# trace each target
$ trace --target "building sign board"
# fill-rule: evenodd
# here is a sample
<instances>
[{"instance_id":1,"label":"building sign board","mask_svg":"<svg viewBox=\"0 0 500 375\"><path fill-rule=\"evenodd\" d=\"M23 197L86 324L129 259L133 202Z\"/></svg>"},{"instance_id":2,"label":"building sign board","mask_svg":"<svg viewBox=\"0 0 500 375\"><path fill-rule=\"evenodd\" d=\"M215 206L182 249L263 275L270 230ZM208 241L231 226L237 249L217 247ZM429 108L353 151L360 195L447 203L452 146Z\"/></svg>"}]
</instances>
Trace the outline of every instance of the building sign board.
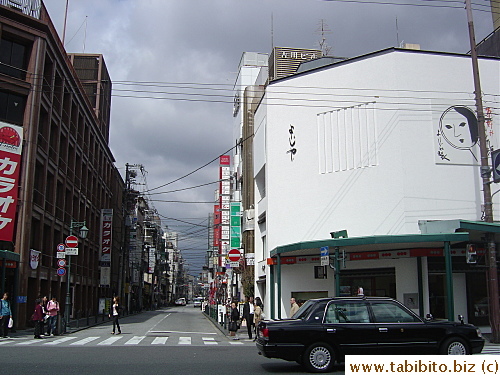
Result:
<instances>
[{"instance_id":1,"label":"building sign board","mask_svg":"<svg viewBox=\"0 0 500 375\"><path fill-rule=\"evenodd\" d=\"M13 241L19 186L19 175L21 164L21 159L23 135L23 128L0 121L0 240L11 242Z\"/></svg>"}]
</instances>

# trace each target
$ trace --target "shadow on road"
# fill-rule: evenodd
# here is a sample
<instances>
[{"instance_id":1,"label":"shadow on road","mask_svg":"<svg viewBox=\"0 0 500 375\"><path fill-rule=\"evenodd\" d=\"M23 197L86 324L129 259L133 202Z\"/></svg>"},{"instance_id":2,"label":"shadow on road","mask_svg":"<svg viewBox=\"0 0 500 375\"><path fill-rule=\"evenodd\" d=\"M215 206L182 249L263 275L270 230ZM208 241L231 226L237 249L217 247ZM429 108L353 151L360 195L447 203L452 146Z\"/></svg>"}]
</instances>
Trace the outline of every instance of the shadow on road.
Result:
<instances>
[{"instance_id":1,"label":"shadow on road","mask_svg":"<svg viewBox=\"0 0 500 375\"><path fill-rule=\"evenodd\" d=\"M290 374L295 373L306 374L308 373L304 367L294 362L282 362L278 363L267 363L261 364L262 369L269 373L282 374ZM333 372L337 372L339 371L344 372L345 368L344 364L338 364L334 366Z\"/></svg>"}]
</instances>

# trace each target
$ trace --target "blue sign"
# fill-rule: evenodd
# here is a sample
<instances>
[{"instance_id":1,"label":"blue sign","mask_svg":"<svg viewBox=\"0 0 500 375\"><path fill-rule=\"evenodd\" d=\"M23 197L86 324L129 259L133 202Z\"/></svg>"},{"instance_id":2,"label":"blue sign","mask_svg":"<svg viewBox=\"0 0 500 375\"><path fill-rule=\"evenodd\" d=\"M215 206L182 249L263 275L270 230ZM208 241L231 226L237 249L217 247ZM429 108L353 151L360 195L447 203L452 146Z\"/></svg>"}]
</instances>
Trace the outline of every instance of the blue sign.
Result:
<instances>
[{"instance_id":1,"label":"blue sign","mask_svg":"<svg viewBox=\"0 0 500 375\"><path fill-rule=\"evenodd\" d=\"M17 303L27 303L27 296L17 296Z\"/></svg>"},{"instance_id":2,"label":"blue sign","mask_svg":"<svg viewBox=\"0 0 500 375\"><path fill-rule=\"evenodd\" d=\"M327 246L323 247L321 247L320 250L320 256L329 256L329 247Z\"/></svg>"},{"instance_id":3,"label":"blue sign","mask_svg":"<svg viewBox=\"0 0 500 375\"><path fill-rule=\"evenodd\" d=\"M66 273L66 269L64 268L58 268L57 271L57 275L60 276L64 276Z\"/></svg>"}]
</instances>

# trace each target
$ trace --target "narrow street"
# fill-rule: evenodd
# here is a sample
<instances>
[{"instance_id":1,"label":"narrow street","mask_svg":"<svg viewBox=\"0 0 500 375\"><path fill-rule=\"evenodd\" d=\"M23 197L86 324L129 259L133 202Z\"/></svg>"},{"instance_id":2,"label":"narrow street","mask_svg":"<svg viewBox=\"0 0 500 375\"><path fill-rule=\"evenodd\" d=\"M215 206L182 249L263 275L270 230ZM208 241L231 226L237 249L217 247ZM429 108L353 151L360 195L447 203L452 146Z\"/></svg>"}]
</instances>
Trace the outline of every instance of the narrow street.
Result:
<instances>
[{"instance_id":1,"label":"narrow street","mask_svg":"<svg viewBox=\"0 0 500 375\"><path fill-rule=\"evenodd\" d=\"M239 340L234 340L223 333L197 308L190 304L186 306L146 312L121 319L122 335L111 335L112 323L106 323L70 334L61 336L48 337L41 340L34 340L32 335L0 340L2 363L0 374L36 374L55 371L66 374L93 374L100 373L113 374L162 373L166 371L181 374L233 374L236 370L240 373L265 374L270 373L305 373L303 368L295 363L268 359L258 355L255 343L247 337L246 332L239 332Z\"/></svg>"}]
</instances>

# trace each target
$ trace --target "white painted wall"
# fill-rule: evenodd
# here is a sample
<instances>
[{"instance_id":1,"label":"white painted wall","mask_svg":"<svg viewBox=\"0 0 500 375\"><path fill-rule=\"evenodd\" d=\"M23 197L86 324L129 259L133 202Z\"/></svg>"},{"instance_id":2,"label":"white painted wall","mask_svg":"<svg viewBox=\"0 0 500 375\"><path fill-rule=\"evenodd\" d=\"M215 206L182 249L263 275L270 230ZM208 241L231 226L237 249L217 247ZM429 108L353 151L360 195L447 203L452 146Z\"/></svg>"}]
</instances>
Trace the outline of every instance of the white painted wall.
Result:
<instances>
[{"instance_id":1,"label":"white painted wall","mask_svg":"<svg viewBox=\"0 0 500 375\"><path fill-rule=\"evenodd\" d=\"M266 96L256 115L256 132L254 141L255 173L265 169L266 199L260 201L256 195L256 214L266 213L266 225L256 225L256 251L267 257L270 250L282 245L303 241L328 238L331 231L347 229L350 237L389 234L419 233L418 220L457 219L480 220L481 195L479 169L471 153L479 154L476 145L471 151L455 149L445 144L445 153L452 161L438 157L438 133L441 114L449 107L455 105L474 107L472 73L470 57L461 55L416 51L388 50L329 67L275 82L267 88ZM368 166L358 166L346 156L345 165L337 172L321 173L318 125L318 114L340 110L351 113L351 124L354 111L346 108L374 102L372 129L375 134L376 161ZM485 106L497 107L500 88L500 61L493 58L480 60ZM416 292L416 266L413 259L397 265L398 299L405 293ZM499 118L493 114L491 142L493 148L498 148ZM283 267L283 280L302 274L301 266L294 265L293 272ZM291 161L289 140L291 124L294 132L297 152ZM314 286L314 280L305 273L300 286L308 290ZM259 247L262 230L266 232L267 250ZM494 199L495 217L500 214L498 194ZM287 284L286 293L293 289ZM379 262L376 267L387 266Z\"/></svg>"}]
</instances>

